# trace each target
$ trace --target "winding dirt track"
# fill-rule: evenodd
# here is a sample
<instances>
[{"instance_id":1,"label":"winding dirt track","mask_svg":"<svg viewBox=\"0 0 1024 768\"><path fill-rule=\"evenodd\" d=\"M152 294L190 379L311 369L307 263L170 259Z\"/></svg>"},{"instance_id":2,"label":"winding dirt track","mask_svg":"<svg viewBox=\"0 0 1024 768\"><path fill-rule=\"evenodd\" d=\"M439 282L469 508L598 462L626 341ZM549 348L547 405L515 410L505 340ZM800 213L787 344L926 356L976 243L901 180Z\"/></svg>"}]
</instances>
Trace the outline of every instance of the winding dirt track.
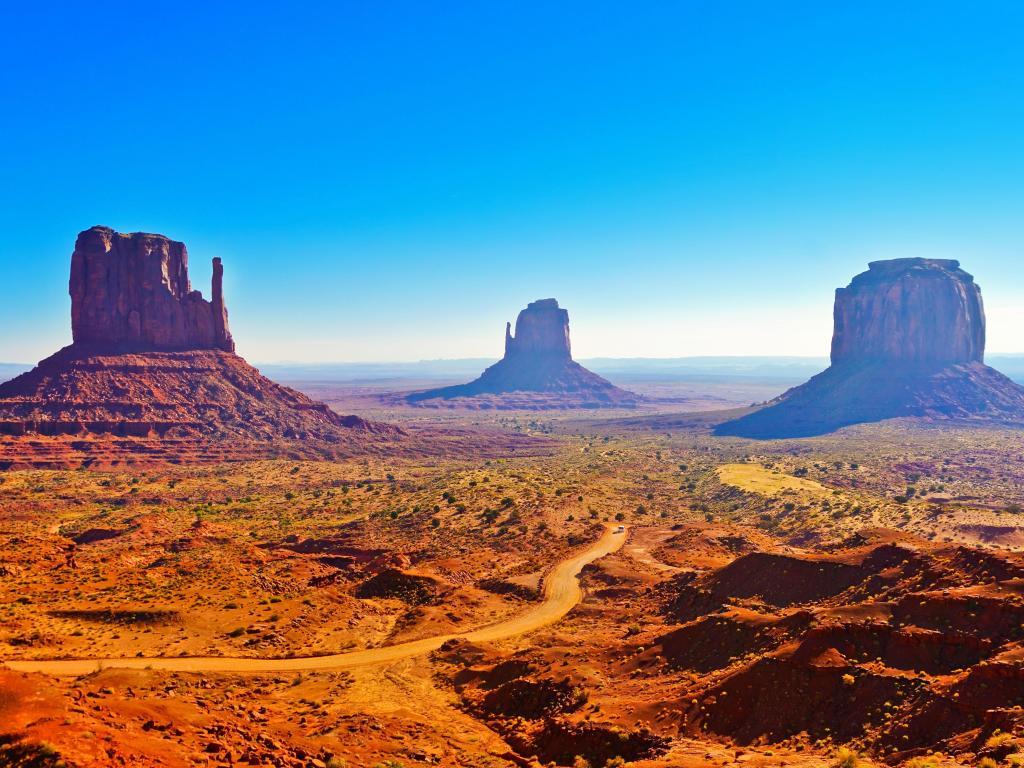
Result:
<instances>
[{"instance_id":1,"label":"winding dirt track","mask_svg":"<svg viewBox=\"0 0 1024 768\"><path fill-rule=\"evenodd\" d=\"M601 538L586 550L554 566L544 581L543 599L539 604L521 614L469 632L436 636L394 645L325 656L278 659L263 659L226 657L120 658L59 660L13 660L1 662L9 668L18 671L43 673L56 676L77 676L91 673L101 668L149 669L186 672L272 672L355 668L399 660L433 651L449 640L459 638L481 642L494 641L524 634L559 621L583 599L578 577L584 566L621 548L627 537L610 526Z\"/></svg>"}]
</instances>

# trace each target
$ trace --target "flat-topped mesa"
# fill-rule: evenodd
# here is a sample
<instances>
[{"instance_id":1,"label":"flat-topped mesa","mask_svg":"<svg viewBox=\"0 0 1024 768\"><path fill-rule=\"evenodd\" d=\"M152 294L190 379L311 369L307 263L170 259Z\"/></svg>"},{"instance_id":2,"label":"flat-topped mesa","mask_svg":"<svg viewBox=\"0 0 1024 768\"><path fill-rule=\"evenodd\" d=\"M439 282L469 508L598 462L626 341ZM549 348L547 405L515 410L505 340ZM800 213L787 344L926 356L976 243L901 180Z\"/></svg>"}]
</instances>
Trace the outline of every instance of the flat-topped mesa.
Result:
<instances>
[{"instance_id":1,"label":"flat-topped mesa","mask_svg":"<svg viewBox=\"0 0 1024 768\"><path fill-rule=\"evenodd\" d=\"M143 351L176 351L214 349L234 352L234 343L230 333L222 286L223 267L219 258L213 258L212 301L205 300L200 292L192 290L188 274L188 254L184 244L158 234L140 233L122 234L108 227L95 226L78 234L72 258L69 288L72 304L72 333L75 344L101 349Z\"/></svg>"},{"instance_id":2,"label":"flat-topped mesa","mask_svg":"<svg viewBox=\"0 0 1024 768\"><path fill-rule=\"evenodd\" d=\"M1017 425L1024 424L1024 388L984 364L985 322L980 288L955 260L910 258L870 263L868 271L855 276L847 287L836 290L831 366L802 385L795 387L760 409L715 427L715 435L755 438L781 438L819 435L846 426L903 417L966 419Z\"/></svg>"},{"instance_id":3,"label":"flat-topped mesa","mask_svg":"<svg viewBox=\"0 0 1024 768\"><path fill-rule=\"evenodd\" d=\"M505 359L523 356L547 356L571 359L571 347L569 335L569 320L567 310L560 308L556 299L550 298L532 302L520 312L516 320L515 335L511 335L510 323L506 325Z\"/></svg>"},{"instance_id":4,"label":"flat-topped mesa","mask_svg":"<svg viewBox=\"0 0 1024 768\"><path fill-rule=\"evenodd\" d=\"M983 361L985 341L985 321L980 289L971 275L961 269L955 260L906 258L869 263L869 270L856 276L847 287L836 290L831 358L834 365L849 362L892 362L922 364L951 364Z\"/></svg>"}]
</instances>

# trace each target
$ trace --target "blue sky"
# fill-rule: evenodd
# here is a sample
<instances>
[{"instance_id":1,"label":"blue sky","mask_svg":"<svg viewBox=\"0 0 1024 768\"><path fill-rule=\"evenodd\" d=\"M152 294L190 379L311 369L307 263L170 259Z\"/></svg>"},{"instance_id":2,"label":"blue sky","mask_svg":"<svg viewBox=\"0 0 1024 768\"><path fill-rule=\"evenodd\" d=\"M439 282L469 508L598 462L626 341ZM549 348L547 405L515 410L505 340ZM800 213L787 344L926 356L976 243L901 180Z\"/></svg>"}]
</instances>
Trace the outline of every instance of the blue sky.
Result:
<instances>
[{"instance_id":1,"label":"blue sky","mask_svg":"<svg viewBox=\"0 0 1024 768\"><path fill-rule=\"evenodd\" d=\"M0 360L35 361L70 341L67 271L76 232L94 224L164 233L189 245L193 283L208 293L210 257L224 257L229 311L240 352L255 361L369 361L500 355L505 321L532 299L555 295L570 311L576 356L674 356L708 354L828 354L832 292L874 259L918 255L960 259L985 291L991 352L1024 352L1024 4L1007 2L590 2L577 2L87 3L25 3L5 10L8 31L0 55L0 219L1 231Z\"/></svg>"}]
</instances>

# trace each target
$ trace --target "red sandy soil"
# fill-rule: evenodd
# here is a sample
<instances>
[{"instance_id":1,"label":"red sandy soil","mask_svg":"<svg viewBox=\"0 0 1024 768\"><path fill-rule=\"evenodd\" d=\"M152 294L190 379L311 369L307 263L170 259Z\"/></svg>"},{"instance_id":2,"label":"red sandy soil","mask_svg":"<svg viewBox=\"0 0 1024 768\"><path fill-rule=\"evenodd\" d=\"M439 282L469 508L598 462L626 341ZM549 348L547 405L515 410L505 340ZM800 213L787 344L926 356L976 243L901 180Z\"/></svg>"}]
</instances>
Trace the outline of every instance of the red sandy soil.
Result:
<instances>
[{"instance_id":1,"label":"red sandy soil","mask_svg":"<svg viewBox=\"0 0 1024 768\"><path fill-rule=\"evenodd\" d=\"M840 440L768 445L714 441L699 433L618 436L585 424L536 420L515 437L559 431L552 453L490 459L361 456L342 461L261 461L125 472L7 472L0 484L0 646L5 660L161 658L132 670L92 667L65 678L7 669L0 680L0 762L61 759L70 765L246 765L449 766L630 765L639 768L716 765L835 766L841 746L863 754L869 764L971 766L1024 753L1024 555L1007 549L1020 527L1020 445L1006 432L850 431ZM537 610L557 564L592 544L603 526L620 520L630 529L624 547L582 568L583 601L553 623L527 624L523 634L476 634ZM738 465L763 468L778 488L723 482L721 469ZM372 664L337 668L350 651L369 652ZM420 642L414 655L376 656L377 650ZM450 438L455 446L484 432L476 425ZM203 671L189 667L191 657L205 658Z\"/></svg>"}]
</instances>

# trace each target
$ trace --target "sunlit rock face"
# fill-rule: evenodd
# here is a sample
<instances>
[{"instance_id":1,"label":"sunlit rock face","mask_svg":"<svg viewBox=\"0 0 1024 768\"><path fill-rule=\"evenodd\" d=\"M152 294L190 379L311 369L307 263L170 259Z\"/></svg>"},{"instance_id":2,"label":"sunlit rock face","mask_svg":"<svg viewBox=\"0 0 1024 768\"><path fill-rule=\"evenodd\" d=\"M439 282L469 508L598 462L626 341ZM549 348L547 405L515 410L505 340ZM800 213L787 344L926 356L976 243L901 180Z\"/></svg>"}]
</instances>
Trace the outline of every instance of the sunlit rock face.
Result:
<instances>
[{"instance_id":1,"label":"sunlit rock face","mask_svg":"<svg viewBox=\"0 0 1024 768\"><path fill-rule=\"evenodd\" d=\"M76 344L99 349L145 351L172 351L216 349L232 352L235 346L229 330L222 288L223 267L219 259L213 259L212 301L205 300L199 291L192 291L188 273L188 255L184 244L158 234L140 233L123 234L98 225L78 234L72 258L69 287L72 303L72 334Z\"/></svg>"},{"instance_id":2,"label":"sunlit rock face","mask_svg":"<svg viewBox=\"0 0 1024 768\"><path fill-rule=\"evenodd\" d=\"M923 363L966 363L983 361L985 341L985 321L980 289L971 276L960 268L958 261L915 258L871 262L868 271L856 276L847 287L836 291L831 359L833 364L855 361L881 361Z\"/></svg>"},{"instance_id":3,"label":"sunlit rock face","mask_svg":"<svg viewBox=\"0 0 1024 768\"><path fill-rule=\"evenodd\" d=\"M900 417L923 417L1024 423L1024 389L984 363L985 321L980 288L957 261L915 258L873 262L845 288L836 290L831 366L808 382L789 391L760 409L718 426L715 434L763 439L819 435L849 425Z\"/></svg>"}]
</instances>

